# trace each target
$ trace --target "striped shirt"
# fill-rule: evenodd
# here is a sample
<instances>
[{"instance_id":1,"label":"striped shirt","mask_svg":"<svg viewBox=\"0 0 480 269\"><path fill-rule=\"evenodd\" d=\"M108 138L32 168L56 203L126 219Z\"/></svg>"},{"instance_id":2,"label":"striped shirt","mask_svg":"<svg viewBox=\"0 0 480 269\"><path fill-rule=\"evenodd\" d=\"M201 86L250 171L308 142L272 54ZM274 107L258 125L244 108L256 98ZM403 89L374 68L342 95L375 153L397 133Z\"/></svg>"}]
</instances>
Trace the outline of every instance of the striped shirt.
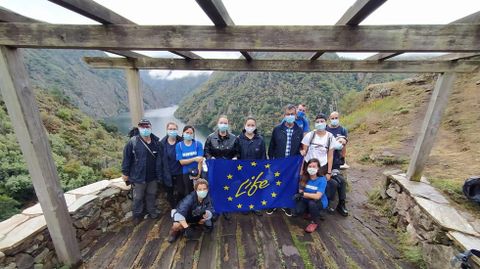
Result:
<instances>
[{"instance_id":1,"label":"striped shirt","mask_svg":"<svg viewBox=\"0 0 480 269\"><path fill-rule=\"evenodd\" d=\"M285 157L286 157L290 156L291 144L292 137L293 133L293 128L288 128L286 129L287 135L287 139L286 146Z\"/></svg>"}]
</instances>

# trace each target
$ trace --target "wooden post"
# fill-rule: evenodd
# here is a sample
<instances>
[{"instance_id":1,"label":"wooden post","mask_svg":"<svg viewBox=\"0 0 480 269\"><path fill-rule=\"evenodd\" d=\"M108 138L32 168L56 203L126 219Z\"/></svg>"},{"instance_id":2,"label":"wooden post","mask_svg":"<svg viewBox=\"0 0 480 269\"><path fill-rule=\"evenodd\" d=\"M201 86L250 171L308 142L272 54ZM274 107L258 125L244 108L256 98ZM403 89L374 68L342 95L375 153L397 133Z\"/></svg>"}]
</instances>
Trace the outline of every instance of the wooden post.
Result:
<instances>
[{"instance_id":1,"label":"wooden post","mask_svg":"<svg viewBox=\"0 0 480 269\"><path fill-rule=\"evenodd\" d=\"M59 260L65 264L71 266L78 264L81 260L81 255L75 233L62 190L49 143L40 115L33 91L30 86L28 77L24 66L21 52L14 48L0 46L0 88L18 140L29 170L34 188L45 217L47 226Z\"/></svg>"},{"instance_id":2,"label":"wooden post","mask_svg":"<svg viewBox=\"0 0 480 269\"><path fill-rule=\"evenodd\" d=\"M140 84L139 70L134 68L125 69L127 81L129 106L130 114L131 118L132 126L137 126L138 122L143 118L144 112L143 101L143 97Z\"/></svg>"},{"instance_id":3,"label":"wooden post","mask_svg":"<svg viewBox=\"0 0 480 269\"><path fill-rule=\"evenodd\" d=\"M441 123L442 115L446 108L448 103L448 99L457 73L443 73L437 79L436 84L430 100L429 106L424 119L420 134L416 143L409 165L407 172L407 178L416 181L420 181L426 162L433 146L439 128Z\"/></svg>"}]
</instances>

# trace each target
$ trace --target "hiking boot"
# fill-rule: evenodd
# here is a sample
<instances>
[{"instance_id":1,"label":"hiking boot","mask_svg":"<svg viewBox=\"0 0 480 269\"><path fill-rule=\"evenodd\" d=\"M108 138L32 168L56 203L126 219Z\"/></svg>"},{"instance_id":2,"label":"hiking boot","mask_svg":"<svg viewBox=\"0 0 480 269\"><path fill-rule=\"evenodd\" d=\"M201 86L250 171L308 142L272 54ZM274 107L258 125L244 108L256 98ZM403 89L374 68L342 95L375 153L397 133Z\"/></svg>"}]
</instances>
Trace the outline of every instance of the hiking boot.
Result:
<instances>
[{"instance_id":1,"label":"hiking boot","mask_svg":"<svg viewBox=\"0 0 480 269\"><path fill-rule=\"evenodd\" d=\"M291 209L287 208L282 208L282 209L286 216L291 217L292 216L292 212Z\"/></svg>"},{"instance_id":2,"label":"hiking boot","mask_svg":"<svg viewBox=\"0 0 480 269\"><path fill-rule=\"evenodd\" d=\"M305 228L305 232L310 233L314 232L317 228L318 226L319 225L313 222L312 222Z\"/></svg>"},{"instance_id":3,"label":"hiking boot","mask_svg":"<svg viewBox=\"0 0 480 269\"><path fill-rule=\"evenodd\" d=\"M172 243L176 241L180 234L180 231L177 231L172 228L169 233L168 239L167 239L169 243Z\"/></svg>"},{"instance_id":4,"label":"hiking boot","mask_svg":"<svg viewBox=\"0 0 480 269\"><path fill-rule=\"evenodd\" d=\"M268 209L266 212L266 214L271 215L276 211L276 208L271 208L273 209Z\"/></svg>"},{"instance_id":5,"label":"hiking boot","mask_svg":"<svg viewBox=\"0 0 480 269\"><path fill-rule=\"evenodd\" d=\"M345 217L348 216L349 213L347 209L346 208L345 204L345 200L341 200L341 202L340 200L336 208L336 209L341 215Z\"/></svg>"}]
</instances>

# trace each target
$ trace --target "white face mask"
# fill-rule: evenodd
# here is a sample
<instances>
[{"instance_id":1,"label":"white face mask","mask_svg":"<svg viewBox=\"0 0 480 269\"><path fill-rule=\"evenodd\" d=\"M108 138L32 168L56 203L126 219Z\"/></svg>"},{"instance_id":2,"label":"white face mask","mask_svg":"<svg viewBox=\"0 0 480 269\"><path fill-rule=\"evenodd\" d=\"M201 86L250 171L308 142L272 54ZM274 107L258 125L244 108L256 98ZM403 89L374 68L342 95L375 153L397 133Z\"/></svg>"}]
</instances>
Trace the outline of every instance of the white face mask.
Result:
<instances>
[{"instance_id":1,"label":"white face mask","mask_svg":"<svg viewBox=\"0 0 480 269\"><path fill-rule=\"evenodd\" d=\"M256 129L256 127L246 127L245 125L245 129L247 133L252 134Z\"/></svg>"},{"instance_id":2,"label":"white face mask","mask_svg":"<svg viewBox=\"0 0 480 269\"><path fill-rule=\"evenodd\" d=\"M318 171L318 170L317 168L313 168L309 167L308 169L307 167L307 171L309 175L316 175Z\"/></svg>"}]
</instances>

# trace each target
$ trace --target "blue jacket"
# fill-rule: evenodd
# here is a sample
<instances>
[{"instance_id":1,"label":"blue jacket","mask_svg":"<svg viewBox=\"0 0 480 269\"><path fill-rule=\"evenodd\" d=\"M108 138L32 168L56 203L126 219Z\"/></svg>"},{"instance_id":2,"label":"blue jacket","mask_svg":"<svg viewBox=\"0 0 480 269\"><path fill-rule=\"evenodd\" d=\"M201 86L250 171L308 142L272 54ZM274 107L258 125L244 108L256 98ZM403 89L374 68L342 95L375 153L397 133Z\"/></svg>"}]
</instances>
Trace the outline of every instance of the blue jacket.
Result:
<instances>
[{"instance_id":1,"label":"blue jacket","mask_svg":"<svg viewBox=\"0 0 480 269\"><path fill-rule=\"evenodd\" d=\"M167 145L168 141L167 142L168 136L166 136L159 142L162 144L163 150L163 157L164 155L163 162L164 162L163 167L163 182L166 186L171 187L173 186L172 175L168 159ZM176 143L183 141L182 137L177 135L176 139ZM174 155L172 159L176 159L176 155Z\"/></svg>"},{"instance_id":2,"label":"blue jacket","mask_svg":"<svg viewBox=\"0 0 480 269\"><path fill-rule=\"evenodd\" d=\"M130 182L135 183L146 183L146 168L147 154L151 154L150 153L140 140L141 138L137 135L131 138L125 146L123 152L122 170L122 174L128 176ZM156 152L156 160L155 167L156 171L157 181L164 183L168 185L168 183L162 181L164 172L164 161L165 153L164 155L163 145L159 142L159 138L151 133L151 143L154 143L154 148Z\"/></svg>"},{"instance_id":3,"label":"blue jacket","mask_svg":"<svg viewBox=\"0 0 480 269\"><path fill-rule=\"evenodd\" d=\"M287 128L283 122L273 129L270 143L268 151L268 155L270 159L280 158L284 158L286 149L287 139ZM303 130L295 123L294 123L292 136L291 141L290 156L299 155L300 153L301 142L303 138Z\"/></svg>"},{"instance_id":4,"label":"blue jacket","mask_svg":"<svg viewBox=\"0 0 480 269\"><path fill-rule=\"evenodd\" d=\"M209 210L212 214L213 215L215 213L212 202L210 197L210 193L208 193L206 197L203 199L201 203L198 200L198 198L195 190L181 200L178 204L176 208L177 212L184 216L187 220L193 218L192 211L198 207L200 207L205 210Z\"/></svg>"},{"instance_id":5,"label":"blue jacket","mask_svg":"<svg viewBox=\"0 0 480 269\"><path fill-rule=\"evenodd\" d=\"M245 129L238 137L238 141L240 154L239 159L266 159L266 146L263 137L257 133L257 130L254 131L254 137L250 140L245 134Z\"/></svg>"}]
</instances>

